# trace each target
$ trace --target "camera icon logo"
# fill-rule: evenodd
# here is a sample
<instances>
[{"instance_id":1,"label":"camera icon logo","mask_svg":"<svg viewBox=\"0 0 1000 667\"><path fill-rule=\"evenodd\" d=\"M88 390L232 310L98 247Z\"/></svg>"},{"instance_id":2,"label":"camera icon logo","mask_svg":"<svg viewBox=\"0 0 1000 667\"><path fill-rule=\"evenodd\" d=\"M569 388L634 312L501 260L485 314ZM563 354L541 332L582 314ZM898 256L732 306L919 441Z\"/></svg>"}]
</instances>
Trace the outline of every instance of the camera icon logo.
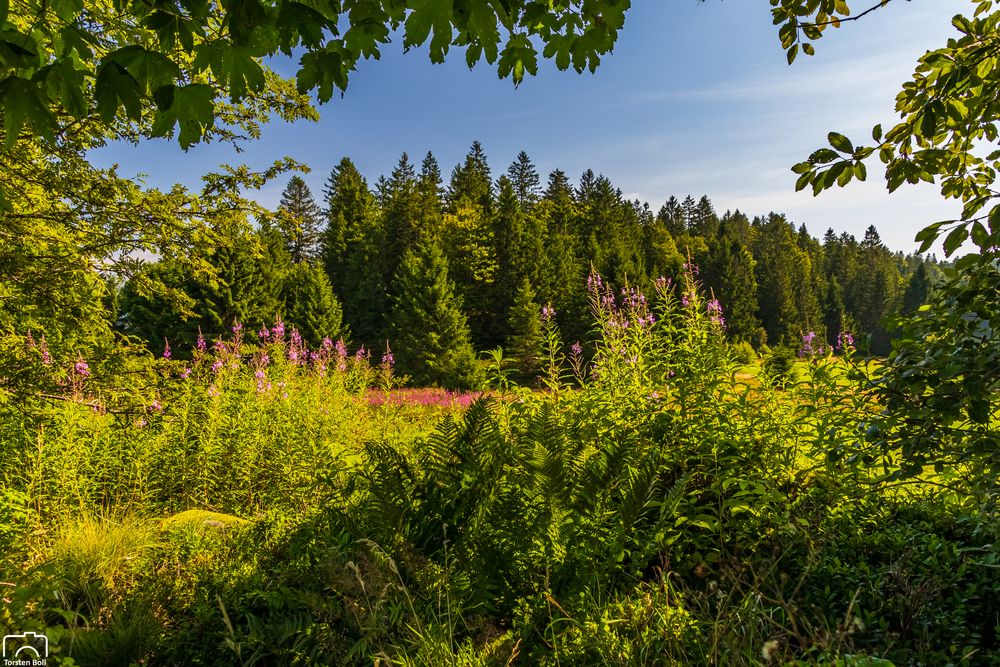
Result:
<instances>
[{"instance_id":1,"label":"camera icon logo","mask_svg":"<svg viewBox=\"0 0 1000 667\"><path fill-rule=\"evenodd\" d=\"M3 639L2 654L5 664L17 665L24 664L30 665L37 664L46 664L36 660L47 658L49 649L47 637L43 634L32 632L26 632L22 634L5 635Z\"/></svg>"}]
</instances>

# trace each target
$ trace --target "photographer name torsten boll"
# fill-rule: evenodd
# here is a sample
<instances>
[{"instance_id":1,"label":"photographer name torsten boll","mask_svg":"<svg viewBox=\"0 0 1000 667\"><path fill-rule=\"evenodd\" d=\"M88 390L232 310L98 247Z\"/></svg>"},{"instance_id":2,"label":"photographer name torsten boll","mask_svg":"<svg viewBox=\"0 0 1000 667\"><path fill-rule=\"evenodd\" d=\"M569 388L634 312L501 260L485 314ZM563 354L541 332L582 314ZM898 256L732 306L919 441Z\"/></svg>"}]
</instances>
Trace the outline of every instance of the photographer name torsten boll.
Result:
<instances>
[{"instance_id":1,"label":"photographer name torsten boll","mask_svg":"<svg viewBox=\"0 0 1000 667\"><path fill-rule=\"evenodd\" d=\"M2 655L3 667L28 667L43 666L47 665L48 649L48 638L43 634L31 632L26 632L21 634L7 635L3 637Z\"/></svg>"}]
</instances>

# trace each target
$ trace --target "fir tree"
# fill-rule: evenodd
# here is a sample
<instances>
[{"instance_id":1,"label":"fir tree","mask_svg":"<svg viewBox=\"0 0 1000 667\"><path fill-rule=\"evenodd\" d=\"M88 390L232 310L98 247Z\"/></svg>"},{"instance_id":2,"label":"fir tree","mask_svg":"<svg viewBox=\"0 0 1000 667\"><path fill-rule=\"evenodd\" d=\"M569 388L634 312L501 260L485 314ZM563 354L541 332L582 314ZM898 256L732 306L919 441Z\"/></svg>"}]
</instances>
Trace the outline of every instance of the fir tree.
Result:
<instances>
[{"instance_id":1,"label":"fir tree","mask_svg":"<svg viewBox=\"0 0 1000 667\"><path fill-rule=\"evenodd\" d=\"M476 383L476 361L466 317L461 309L461 302L448 275L447 261L436 243L427 243L406 252L396 277L394 291L395 295L390 328L390 335L399 370L410 376L416 385L440 385L450 388L469 387Z\"/></svg>"},{"instance_id":2,"label":"fir tree","mask_svg":"<svg viewBox=\"0 0 1000 667\"><path fill-rule=\"evenodd\" d=\"M388 281L393 275L406 251L416 246L419 238L420 202L417 191L416 172L405 151L385 184L382 208L382 227L384 231L384 245L382 254L384 274Z\"/></svg>"},{"instance_id":3,"label":"fir tree","mask_svg":"<svg viewBox=\"0 0 1000 667\"><path fill-rule=\"evenodd\" d=\"M831 277L827 280L823 306L824 310L824 322L827 343L835 349L838 344L841 335L846 329L845 319L846 315L840 286L836 277Z\"/></svg>"},{"instance_id":4,"label":"fir tree","mask_svg":"<svg viewBox=\"0 0 1000 667\"><path fill-rule=\"evenodd\" d=\"M294 265L287 275L283 292L284 309L283 316L286 322L297 327L304 341L314 346L319 344L325 337L336 339L344 335L342 324L343 315L341 305L334 294L331 284L325 272L318 264L303 262Z\"/></svg>"},{"instance_id":5,"label":"fir tree","mask_svg":"<svg viewBox=\"0 0 1000 667\"><path fill-rule=\"evenodd\" d=\"M327 225L322 237L322 257L325 268L335 289L340 289L345 281L348 256L363 240L371 221L375 203L364 179L350 159L345 157L331 172L324 191Z\"/></svg>"},{"instance_id":6,"label":"fir tree","mask_svg":"<svg viewBox=\"0 0 1000 667\"><path fill-rule=\"evenodd\" d=\"M463 200L480 208L483 215L488 217L492 213L493 199L492 177L485 153L479 141L474 141L463 163L455 167L452 173L448 193L449 209L453 212L462 205Z\"/></svg>"},{"instance_id":7,"label":"fir tree","mask_svg":"<svg viewBox=\"0 0 1000 667\"><path fill-rule=\"evenodd\" d=\"M517 290L513 305L510 310L508 318L508 327L511 333L506 345L508 355L515 364L521 379L530 382L538 377L542 369L541 353L543 341L540 307L535 299L535 292L525 277Z\"/></svg>"},{"instance_id":8,"label":"fir tree","mask_svg":"<svg viewBox=\"0 0 1000 667\"><path fill-rule=\"evenodd\" d=\"M507 174L513 186L522 210L528 211L539 199L540 185L540 178L534 165L525 151L520 151L516 159L508 168Z\"/></svg>"},{"instance_id":9,"label":"fir tree","mask_svg":"<svg viewBox=\"0 0 1000 667\"><path fill-rule=\"evenodd\" d=\"M301 177L293 175L282 194L278 214L278 226L285 240L287 250L295 263L311 260L319 256L322 221L322 214L314 200L309 188Z\"/></svg>"},{"instance_id":10,"label":"fir tree","mask_svg":"<svg viewBox=\"0 0 1000 667\"><path fill-rule=\"evenodd\" d=\"M765 341L760 340L761 324L757 317L757 281L754 271L755 263L750 251L736 240L724 241L724 250L720 259L722 267L718 296L724 308L728 334L732 340L749 342L758 347Z\"/></svg>"},{"instance_id":11,"label":"fir tree","mask_svg":"<svg viewBox=\"0 0 1000 667\"><path fill-rule=\"evenodd\" d=\"M444 193L440 169L436 159L429 151L423 160L420 173L417 180L416 193L418 219L416 225L416 232L417 242L423 242L440 238L443 230L443 199Z\"/></svg>"},{"instance_id":12,"label":"fir tree","mask_svg":"<svg viewBox=\"0 0 1000 667\"><path fill-rule=\"evenodd\" d=\"M903 296L901 307L901 314L908 315L915 313L923 304L927 303L927 299L931 286L931 282L926 262L921 261L916 270L910 278Z\"/></svg>"}]
</instances>

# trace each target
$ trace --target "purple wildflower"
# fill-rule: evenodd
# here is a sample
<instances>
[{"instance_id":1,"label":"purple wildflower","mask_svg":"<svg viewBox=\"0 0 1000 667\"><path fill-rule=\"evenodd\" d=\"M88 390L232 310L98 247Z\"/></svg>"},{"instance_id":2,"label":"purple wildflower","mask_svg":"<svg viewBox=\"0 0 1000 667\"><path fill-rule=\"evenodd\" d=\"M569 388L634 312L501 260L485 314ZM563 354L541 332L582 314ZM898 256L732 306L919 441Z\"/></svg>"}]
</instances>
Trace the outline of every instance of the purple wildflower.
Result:
<instances>
[{"instance_id":1,"label":"purple wildflower","mask_svg":"<svg viewBox=\"0 0 1000 667\"><path fill-rule=\"evenodd\" d=\"M158 400L154 399L152 403L150 404L149 409L155 412L162 412L163 408L161 404L160 404Z\"/></svg>"},{"instance_id":2,"label":"purple wildflower","mask_svg":"<svg viewBox=\"0 0 1000 667\"><path fill-rule=\"evenodd\" d=\"M162 354L162 358L168 360L171 358L171 349L168 341L165 338L165 346L164 350Z\"/></svg>"},{"instance_id":3,"label":"purple wildflower","mask_svg":"<svg viewBox=\"0 0 1000 667\"><path fill-rule=\"evenodd\" d=\"M260 340L267 340L270 336L270 331L266 326L262 326L257 335Z\"/></svg>"},{"instance_id":4,"label":"purple wildflower","mask_svg":"<svg viewBox=\"0 0 1000 667\"><path fill-rule=\"evenodd\" d=\"M36 347L38 350L40 352L43 364L48 365L52 364L52 359L47 347L47 343L44 334L42 334L38 342Z\"/></svg>"},{"instance_id":5,"label":"purple wildflower","mask_svg":"<svg viewBox=\"0 0 1000 667\"><path fill-rule=\"evenodd\" d=\"M712 324L722 327L725 327L725 319L723 316L723 310L720 303L717 299L713 299L708 302L706 307Z\"/></svg>"},{"instance_id":6,"label":"purple wildflower","mask_svg":"<svg viewBox=\"0 0 1000 667\"><path fill-rule=\"evenodd\" d=\"M582 353L582 347L579 342L575 342L571 347L572 354L579 357Z\"/></svg>"},{"instance_id":7,"label":"purple wildflower","mask_svg":"<svg viewBox=\"0 0 1000 667\"><path fill-rule=\"evenodd\" d=\"M550 321L554 317L556 313L555 309L548 305L543 307L541 312L542 320L546 322Z\"/></svg>"},{"instance_id":8,"label":"purple wildflower","mask_svg":"<svg viewBox=\"0 0 1000 667\"><path fill-rule=\"evenodd\" d=\"M212 364L211 369L213 373L219 373L223 366L224 365L222 360L217 360Z\"/></svg>"},{"instance_id":9,"label":"purple wildflower","mask_svg":"<svg viewBox=\"0 0 1000 667\"><path fill-rule=\"evenodd\" d=\"M816 335L814 331L810 331L807 333L802 335L802 345L798 355L801 357L812 356L815 351L812 345L812 343Z\"/></svg>"},{"instance_id":10,"label":"purple wildflower","mask_svg":"<svg viewBox=\"0 0 1000 667\"><path fill-rule=\"evenodd\" d=\"M275 322L274 326L272 327L271 332L275 340L278 341L284 340L283 339L285 331L285 327L283 322L279 316Z\"/></svg>"},{"instance_id":11,"label":"purple wildflower","mask_svg":"<svg viewBox=\"0 0 1000 667\"><path fill-rule=\"evenodd\" d=\"M231 328L233 334L237 334L238 333L242 330L243 326L238 320L234 320L234 322Z\"/></svg>"},{"instance_id":12,"label":"purple wildflower","mask_svg":"<svg viewBox=\"0 0 1000 667\"><path fill-rule=\"evenodd\" d=\"M186 367L182 372L180 375L181 379L187 379L189 378L192 371L191 367Z\"/></svg>"},{"instance_id":13,"label":"purple wildflower","mask_svg":"<svg viewBox=\"0 0 1000 667\"><path fill-rule=\"evenodd\" d=\"M200 326L198 336L196 342L196 349L199 351L205 351L207 346L205 339L201 331Z\"/></svg>"},{"instance_id":14,"label":"purple wildflower","mask_svg":"<svg viewBox=\"0 0 1000 667\"><path fill-rule=\"evenodd\" d=\"M839 335L838 340L837 347L844 352L854 351L854 338L850 332L843 332Z\"/></svg>"},{"instance_id":15,"label":"purple wildflower","mask_svg":"<svg viewBox=\"0 0 1000 667\"><path fill-rule=\"evenodd\" d=\"M88 365L86 361L80 356L74 366L75 373L83 378L88 377L91 373Z\"/></svg>"}]
</instances>

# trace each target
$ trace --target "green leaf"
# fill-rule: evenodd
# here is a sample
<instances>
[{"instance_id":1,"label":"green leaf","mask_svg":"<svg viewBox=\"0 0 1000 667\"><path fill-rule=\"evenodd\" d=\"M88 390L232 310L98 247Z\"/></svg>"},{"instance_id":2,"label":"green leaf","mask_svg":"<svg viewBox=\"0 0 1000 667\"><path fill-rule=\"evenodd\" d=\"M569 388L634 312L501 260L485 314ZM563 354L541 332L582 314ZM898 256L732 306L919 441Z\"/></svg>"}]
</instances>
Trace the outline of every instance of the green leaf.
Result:
<instances>
[{"instance_id":1,"label":"green leaf","mask_svg":"<svg viewBox=\"0 0 1000 667\"><path fill-rule=\"evenodd\" d=\"M828 135L829 144L842 153L854 153L854 148L848 137L836 132L830 132Z\"/></svg>"},{"instance_id":2,"label":"green leaf","mask_svg":"<svg viewBox=\"0 0 1000 667\"><path fill-rule=\"evenodd\" d=\"M806 161L798 163L791 168L791 172L798 174L804 174L813 170L813 166L811 162Z\"/></svg>"},{"instance_id":3,"label":"green leaf","mask_svg":"<svg viewBox=\"0 0 1000 667\"><path fill-rule=\"evenodd\" d=\"M786 53L786 58L789 65L793 63L797 55L798 51L798 44L794 44L788 49Z\"/></svg>"},{"instance_id":4,"label":"green leaf","mask_svg":"<svg viewBox=\"0 0 1000 667\"><path fill-rule=\"evenodd\" d=\"M103 122L110 123L114 120L120 107L124 107L128 117L137 122L141 116L141 93L139 84L123 66L115 62L104 62L98 69L94 93L96 101L97 110Z\"/></svg>"},{"instance_id":5,"label":"green leaf","mask_svg":"<svg viewBox=\"0 0 1000 667\"><path fill-rule=\"evenodd\" d=\"M111 53L105 58L105 62L113 62L123 66L138 84L142 93L149 94L153 89L174 81L181 74L179 66L163 54L155 51L148 50L140 46L129 46L117 50Z\"/></svg>"},{"instance_id":6,"label":"green leaf","mask_svg":"<svg viewBox=\"0 0 1000 667\"><path fill-rule=\"evenodd\" d=\"M5 140L5 147L10 148L17 140L24 125L30 124L36 134L48 140L52 141L57 126L56 119L43 98L37 86L30 81L21 77L12 76L0 82L0 105L3 109Z\"/></svg>"},{"instance_id":7,"label":"green leaf","mask_svg":"<svg viewBox=\"0 0 1000 667\"><path fill-rule=\"evenodd\" d=\"M944 242L944 247L945 255L949 256L969 238L969 231L967 225L962 224L949 233Z\"/></svg>"},{"instance_id":8,"label":"green leaf","mask_svg":"<svg viewBox=\"0 0 1000 667\"><path fill-rule=\"evenodd\" d=\"M184 86L165 86L154 92L154 99L160 107L152 130L153 136L166 136L172 133L177 124L180 128L178 140L182 148L186 149L199 142L214 122L215 112L215 90L207 84L189 84Z\"/></svg>"},{"instance_id":9,"label":"green leaf","mask_svg":"<svg viewBox=\"0 0 1000 667\"><path fill-rule=\"evenodd\" d=\"M30 68L35 67L41 62L37 44L33 38L16 30L6 28L0 31L0 64L12 68Z\"/></svg>"},{"instance_id":10,"label":"green leaf","mask_svg":"<svg viewBox=\"0 0 1000 667\"><path fill-rule=\"evenodd\" d=\"M978 247L984 251L986 251L990 245L990 235L983 224L977 221L972 224L971 235L973 241Z\"/></svg>"}]
</instances>

